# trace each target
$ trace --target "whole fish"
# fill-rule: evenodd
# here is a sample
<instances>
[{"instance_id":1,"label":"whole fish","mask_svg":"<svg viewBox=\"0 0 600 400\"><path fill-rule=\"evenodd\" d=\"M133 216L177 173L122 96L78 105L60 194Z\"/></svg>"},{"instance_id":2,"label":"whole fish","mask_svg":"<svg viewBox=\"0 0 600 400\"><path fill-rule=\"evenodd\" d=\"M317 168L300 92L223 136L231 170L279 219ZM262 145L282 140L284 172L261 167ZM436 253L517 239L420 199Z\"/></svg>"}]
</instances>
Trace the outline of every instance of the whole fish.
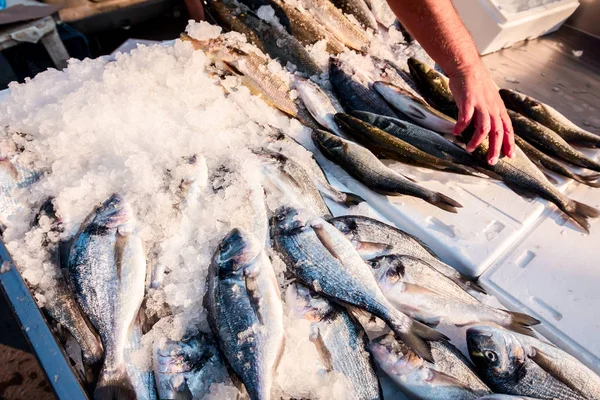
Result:
<instances>
[{"instance_id":1,"label":"whole fish","mask_svg":"<svg viewBox=\"0 0 600 400\"><path fill-rule=\"evenodd\" d=\"M254 53L248 53L231 44L226 42L219 38L205 41L200 41L183 34L180 39L191 42L195 49L203 50L207 56L220 68L239 76L243 84L250 90L252 94L260 96L267 104L297 119L305 125L315 129L320 125L313 119L306 109L291 98L289 86L275 74L268 69L268 60Z\"/></svg>"},{"instance_id":2,"label":"whole fish","mask_svg":"<svg viewBox=\"0 0 600 400\"><path fill-rule=\"evenodd\" d=\"M393 196L404 195L420 198L437 207L449 212L456 213L456 208L462 207L458 202L440 193L431 191L413 182L386 166L372 153L367 149L355 143L348 141L322 130L315 130L312 135L315 145L322 151L325 156L340 166L349 174L372 190L381 194Z\"/></svg>"},{"instance_id":3,"label":"whole fish","mask_svg":"<svg viewBox=\"0 0 600 400\"><path fill-rule=\"evenodd\" d=\"M410 72L419 89L419 91L430 105L439 111L454 119L458 118L458 109L449 86L448 78L419 60L411 57L408 62Z\"/></svg>"},{"instance_id":4,"label":"whole fish","mask_svg":"<svg viewBox=\"0 0 600 400\"><path fill-rule=\"evenodd\" d=\"M300 98L303 102L305 106L315 120L324 128L334 133L339 136L343 136L342 132L339 128L334 120L334 115L339 112L343 112L342 107L326 93L315 83L309 80L297 76L293 79Z\"/></svg>"},{"instance_id":5,"label":"whole fish","mask_svg":"<svg viewBox=\"0 0 600 400\"><path fill-rule=\"evenodd\" d=\"M367 3L376 20L386 28L389 28L396 23L397 19L395 14L391 8L386 0L367 0Z\"/></svg>"},{"instance_id":6,"label":"whole fish","mask_svg":"<svg viewBox=\"0 0 600 400\"><path fill-rule=\"evenodd\" d=\"M373 84L374 89L387 101L396 109L413 120L416 124L433 131L445 134L452 134L456 121L431 107L424 101L416 97L406 90L389 83L378 81Z\"/></svg>"},{"instance_id":7,"label":"whole fish","mask_svg":"<svg viewBox=\"0 0 600 400\"><path fill-rule=\"evenodd\" d=\"M520 333L533 335L530 326L540 324L538 320L525 314L498 309L486 305L474 297L423 260L407 255L391 255L375 258L368 262L371 267L381 289L388 300L398 309L413 318L430 325L437 324L442 320L457 326L473 325L484 321L494 323Z\"/></svg>"},{"instance_id":8,"label":"whole fish","mask_svg":"<svg viewBox=\"0 0 600 400\"><path fill-rule=\"evenodd\" d=\"M600 174L583 175L574 173L563 164L557 160L549 156L517 135L514 135L515 142L534 164L584 184L593 187L600 187L600 182L596 182L600 179Z\"/></svg>"},{"instance_id":9,"label":"whole fish","mask_svg":"<svg viewBox=\"0 0 600 400\"><path fill-rule=\"evenodd\" d=\"M128 398L133 395L134 389L127 373L124 352L131 326L137 314L144 296L146 269L146 259L142 241L136 231L136 222L133 210L120 195L114 194L101 205L97 207L83 223L71 248L68 265L69 274L77 301L96 329L101 339L105 354L104 361L95 391L95 398Z\"/></svg>"},{"instance_id":10,"label":"whole fish","mask_svg":"<svg viewBox=\"0 0 600 400\"><path fill-rule=\"evenodd\" d=\"M299 316L311 322L311 340L315 345L322 363L328 371L340 373L346 378L347 398L355 400L367 400L382 399L381 390L373 361L366 348L368 341L368 337L359 323L343 308L333 303L300 284L294 284L289 287L287 293L288 303Z\"/></svg>"},{"instance_id":11,"label":"whole fish","mask_svg":"<svg viewBox=\"0 0 600 400\"><path fill-rule=\"evenodd\" d=\"M46 268L52 267L53 282L43 295L52 300L46 302L43 307L51 318L69 331L81 348L82 358L86 365L93 367L102 360L103 354L102 344L95 330L87 318L82 312L62 270L67 268L68 261L61 252L62 248L66 243L56 243L56 238L63 230L62 222L56 214L53 202L50 199L43 204L34 221L34 226L39 226L40 218L47 218L50 222L50 230L44 236L42 245L50 250L51 261Z\"/></svg>"},{"instance_id":12,"label":"whole fish","mask_svg":"<svg viewBox=\"0 0 600 400\"><path fill-rule=\"evenodd\" d=\"M357 251L365 261L386 255L395 254L402 254L415 257L425 261L431 266L465 290L472 290L485 293L482 287L476 282L471 280L440 260L438 256L423 241L395 227L386 224L378 220L362 216L353 216L349 215L334 218L329 221L351 241Z\"/></svg>"},{"instance_id":13,"label":"whole fish","mask_svg":"<svg viewBox=\"0 0 600 400\"><path fill-rule=\"evenodd\" d=\"M154 374L152 369L146 369L138 365L139 361L136 358L136 352L141 351L142 347L141 337L143 336L141 323L135 321L132 327L124 353L127 371L127 373L133 385L136 397L136 400L155 400L159 398L156 392L156 383ZM168 398L160 396L161 399Z\"/></svg>"},{"instance_id":14,"label":"whole fish","mask_svg":"<svg viewBox=\"0 0 600 400\"><path fill-rule=\"evenodd\" d=\"M370 57L376 72L375 80L391 84L405 90L415 97L422 100L421 96L418 92L418 88L409 73L406 72L394 62L371 55Z\"/></svg>"},{"instance_id":15,"label":"whole fish","mask_svg":"<svg viewBox=\"0 0 600 400\"><path fill-rule=\"evenodd\" d=\"M340 41L347 46L355 50L364 51L369 47L369 39L364 31L358 26L353 23L338 9L328 0L305 0L303 5L305 9L310 11L317 20Z\"/></svg>"},{"instance_id":16,"label":"whole fish","mask_svg":"<svg viewBox=\"0 0 600 400\"><path fill-rule=\"evenodd\" d=\"M516 193L522 196L531 198L538 196L546 199L554 204L586 232L589 232L589 226L588 218L596 218L600 215L600 211L592 207L568 198L551 184L544 175L537 167L523 152L519 147L516 147L514 157L510 158L504 157L499 159L498 163L494 165L488 165L489 169L496 174L501 177L505 184ZM482 162L486 162L487 152L489 148L489 142L487 139L472 153ZM471 140L468 134L462 133L466 141Z\"/></svg>"},{"instance_id":17,"label":"whole fish","mask_svg":"<svg viewBox=\"0 0 600 400\"><path fill-rule=\"evenodd\" d=\"M264 148L253 150L263 161L263 173L267 182L263 181L263 186L266 192L280 198L280 202L285 203L297 203L301 206L309 209L318 216L330 217L331 213L320 192L307 172L298 164L284 155Z\"/></svg>"},{"instance_id":18,"label":"whole fish","mask_svg":"<svg viewBox=\"0 0 600 400\"><path fill-rule=\"evenodd\" d=\"M362 82L358 80L352 67L338 59L331 58L330 63L329 78L334 91L342 106L346 111L359 110L394 117L398 116L377 93L369 88L369 82Z\"/></svg>"},{"instance_id":19,"label":"whole fish","mask_svg":"<svg viewBox=\"0 0 600 400\"><path fill-rule=\"evenodd\" d=\"M271 398L271 390L278 363L283 351L284 337L282 304L279 289L271 263L263 248L263 244L249 233L239 229L233 229L223 240L216 251L209 269L204 305L208 312L208 322L221 350L231 369L244 385L251 399L267 400Z\"/></svg>"},{"instance_id":20,"label":"whole fish","mask_svg":"<svg viewBox=\"0 0 600 400\"><path fill-rule=\"evenodd\" d=\"M362 309L384 320L390 328L404 340L410 348L426 359L432 359L427 340L432 341L445 339L444 335L422 324L411 319L393 307L382 293L368 267L356 252L352 244L334 227L322 219L311 215L307 211L288 208L283 208L270 220L276 249L281 253L289 270L302 282L318 293L342 304Z\"/></svg>"},{"instance_id":21,"label":"whole fish","mask_svg":"<svg viewBox=\"0 0 600 400\"><path fill-rule=\"evenodd\" d=\"M364 0L331 0L334 5L341 10L346 14L353 15L356 19L362 26L365 29L369 28L376 32L377 32L377 21L375 17Z\"/></svg>"},{"instance_id":22,"label":"whole fish","mask_svg":"<svg viewBox=\"0 0 600 400\"><path fill-rule=\"evenodd\" d=\"M483 173L489 173L489 171L475 158L461 147L434 132L408 122L393 118L360 111L350 112L351 115L364 121L432 155L450 162L463 165Z\"/></svg>"},{"instance_id":23,"label":"whole fish","mask_svg":"<svg viewBox=\"0 0 600 400\"><path fill-rule=\"evenodd\" d=\"M461 165L457 165L450 161L433 155L418 148L407 142L353 116L347 114L339 113L335 115L335 120L345 133L381 157L390 159L417 166L449 172L470 175L474 172Z\"/></svg>"},{"instance_id":24,"label":"whole fish","mask_svg":"<svg viewBox=\"0 0 600 400\"><path fill-rule=\"evenodd\" d=\"M338 40L335 36L328 31L311 15L307 12L302 12L292 5L283 0L270 0L268 3L274 10L279 19L280 23L284 20L289 33L305 46L314 44L321 40L326 40L326 50L331 54L339 54L345 50L344 44ZM280 16L284 13L284 17Z\"/></svg>"},{"instance_id":25,"label":"whole fish","mask_svg":"<svg viewBox=\"0 0 600 400\"><path fill-rule=\"evenodd\" d=\"M223 382L228 378L228 373L214 341L206 334L200 333L196 335L185 337L179 341L175 341L165 338L158 339L154 343L153 361L154 367L154 373L159 399L182 399L203 398L209 393L212 384Z\"/></svg>"},{"instance_id":26,"label":"whole fish","mask_svg":"<svg viewBox=\"0 0 600 400\"><path fill-rule=\"evenodd\" d=\"M600 162L589 158L569 145L562 137L550 129L535 121L518 113L508 110L508 111L515 133L547 154L553 155L572 164L600 172Z\"/></svg>"},{"instance_id":27,"label":"whole fish","mask_svg":"<svg viewBox=\"0 0 600 400\"><path fill-rule=\"evenodd\" d=\"M268 148L281 154L297 163L302 165L319 191L325 196L337 203L342 204L348 207L356 205L365 201L359 196L353 193L342 192L334 188L330 183L323 170L309 151L305 150L303 146L281 131L271 131L268 135L268 140L270 144ZM304 157L300 157L300 152L304 153Z\"/></svg>"},{"instance_id":28,"label":"whole fish","mask_svg":"<svg viewBox=\"0 0 600 400\"><path fill-rule=\"evenodd\" d=\"M486 326L470 327L467 332L467 343L470 355L476 366L479 373L492 389L499 393L527 396L543 399L573 400L594 399L600 399L600 377L569 354L550 344L545 343L535 338L508 331L498 327Z\"/></svg>"},{"instance_id":29,"label":"whole fish","mask_svg":"<svg viewBox=\"0 0 600 400\"><path fill-rule=\"evenodd\" d=\"M430 361L424 360L416 354L401 341L388 334L369 342L369 349L381 369L389 376L391 380L405 392L414 398L428 400L475 400L492 392L476 375L470 362L454 346L447 342L431 342L431 349L433 357Z\"/></svg>"},{"instance_id":30,"label":"whole fish","mask_svg":"<svg viewBox=\"0 0 600 400\"><path fill-rule=\"evenodd\" d=\"M506 105L510 109L520 113L540 123L555 132L568 142L579 146L600 148L600 136L580 128L555 109L529 96L507 89L501 89L500 94Z\"/></svg>"}]
</instances>

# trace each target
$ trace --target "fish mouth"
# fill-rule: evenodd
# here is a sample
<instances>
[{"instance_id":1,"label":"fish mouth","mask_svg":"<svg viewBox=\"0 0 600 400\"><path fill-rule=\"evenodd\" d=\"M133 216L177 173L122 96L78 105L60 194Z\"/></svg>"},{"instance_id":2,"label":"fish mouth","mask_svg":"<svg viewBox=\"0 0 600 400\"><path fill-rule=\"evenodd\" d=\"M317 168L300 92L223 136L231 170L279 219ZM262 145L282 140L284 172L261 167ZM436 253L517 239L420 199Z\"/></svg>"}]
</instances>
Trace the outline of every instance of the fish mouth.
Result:
<instances>
[{"instance_id":1,"label":"fish mouth","mask_svg":"<svg viewBox=\"0 0 600 400\"><path fill-rule=\"evenodd\" d=\"M231 259L241 268L250 264L257 258L262 250L262 247L258 241L248 232L241 228L233 228L227 235L220 244L219 250L223 259Z\"/></svg>"},{"instance_id":2,"label":"fish mouth","mask_svg":"<svg viewBox=\"0 0 600 400\"><path fill-rule=\"evenodd\" d=\"M341 147L341 140L336 136L328 132L321 130L318 129L314 130L312 135L313 139L320 145L325 148L332 149L336 148Z\"/></svg>"},{"instance_id":3,"label":"fish mouth","mask_svg":"<svg viewBox=\"0 0 600 400\"><path fill-rule=\"evenodd\" d=\"M115 228L125 224L130 221L134 214L130 205L126 202L121 194L115 193L98 208L96 212L96 221L108 228Z\"/></svg>"},{"instance_id":4,"label":"fish mouth","mask_svg":"<svg viewBox=\"0 0 600 400\"><path fill-rule=\"evenodd\" d=\"M301 209L297 209L290 207L282 207L277 210L273 219L273 224L278 231L290 233L301 230L307 226L310 221L311 217L310 213Z\"/></svg>"}]
</instances>

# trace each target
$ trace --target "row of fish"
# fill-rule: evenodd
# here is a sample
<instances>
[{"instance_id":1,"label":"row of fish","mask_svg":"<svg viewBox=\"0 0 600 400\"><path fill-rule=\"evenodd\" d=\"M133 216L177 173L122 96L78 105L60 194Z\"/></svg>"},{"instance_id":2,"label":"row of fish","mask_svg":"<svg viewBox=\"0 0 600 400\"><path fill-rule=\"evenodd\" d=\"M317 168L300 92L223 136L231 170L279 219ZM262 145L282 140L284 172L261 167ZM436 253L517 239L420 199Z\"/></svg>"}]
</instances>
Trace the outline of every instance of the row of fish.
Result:
<instances>
[{"instance_id":1,"label":"row of fish","mask_svg":"<svg viewBox=\"0 0 600 400\"><path fill-rule=\"evenodd\" d=\"M313 137L320 150L352 176L376 192L387 195L405 195L417 197L449 212L456 212L462 205L442 193L434 193L390 168L379 160L383 158L442 171L500 179L518 194L528 197L542 197L554 203L585 231L589 229L588 219L598 217L598 210L570 199L554 187L555 179L546 173L545 169L593 187L600 186L598 173L586 174L572 171L567 164L600 172L600 163L586 156L572 146L598 147L600 137L577 127L557 111L527 96L508 90L501 90L517 134L516 141L519 148L514 159L502 158L496 166L488 165L485 155L489 144L485 142L471 155L460 146L438 134L452 134L458 111L445 76L416 59L406 61L407 71L400 67L403 62L369 56L377 71L375 75L357 69L334 55L350 49L361 52L368 51L368 31L378 32L372 4L371 9L362 1L288 3L284 1L256 0L243 3L235 0L209 1L209 10L215 21L226 29L242 33L261 51L296 74L291 88L264 67L259 74L248 68L248 62L240 62L245 58L266 66L269 57L241 52L236 44L224 39L201 42L188 37L196 49L207 51L214 62L228 72L240 76L243 83L268 103L300 121L314 130L324 129L342 138L333 138L326 133L316 131ZM332 56L326 72L319 67L304 47L324 39ZM269 5L274 11L274 18L259 19L260 8ZM292 99L289 92L293 89L298 90L299 100ZM466 142L473 131L471 127L463 136ZM347 15L355 16L358 24L349 20ZM313 81L299 75L312 77ZM246 64L244 69L237 64Z\"/></svg>"}]
</instances>

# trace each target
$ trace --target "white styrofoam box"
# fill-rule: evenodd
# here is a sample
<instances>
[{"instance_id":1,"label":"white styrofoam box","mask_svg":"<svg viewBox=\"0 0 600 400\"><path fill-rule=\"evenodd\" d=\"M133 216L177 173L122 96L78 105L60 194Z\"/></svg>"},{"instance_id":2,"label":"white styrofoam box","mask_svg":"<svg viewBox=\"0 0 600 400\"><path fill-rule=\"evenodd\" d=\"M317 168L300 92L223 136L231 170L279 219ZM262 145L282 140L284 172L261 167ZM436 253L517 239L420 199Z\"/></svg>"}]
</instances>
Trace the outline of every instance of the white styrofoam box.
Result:
<instances>
[{"instance_id":1,"label":"white styrofoam box","mask_svg":"<svg viewBox=\"0 0 600 400\"><path fill-rule=\"evenodd\" d=\"M558 29L562 24L579 6L579 0L560 0L516 13L509 13L500 9L492 0L452 0L460 16L474 40L479 51L483 55L508 47L520 41L535 38Z\"/></svg>"},{"instance_id":2,"label":"white styrofoam box","mask_svg":"<svg viewBox=\"0 0 600 400\"><path fill-rule=\"evenodd\" d=\"M552 342L581 360L596 372L600 374L600 322L598 311L600 303L600 219L592 220L591 233L588 235L562 226L566 220L560 211L549 208L530 232L480 277L480 283L493 295L510 308L530 313L543 322L536 329ZM568 195L574 199L600 209L600 190L578 185Z\"/></svg>"}]
</instances>

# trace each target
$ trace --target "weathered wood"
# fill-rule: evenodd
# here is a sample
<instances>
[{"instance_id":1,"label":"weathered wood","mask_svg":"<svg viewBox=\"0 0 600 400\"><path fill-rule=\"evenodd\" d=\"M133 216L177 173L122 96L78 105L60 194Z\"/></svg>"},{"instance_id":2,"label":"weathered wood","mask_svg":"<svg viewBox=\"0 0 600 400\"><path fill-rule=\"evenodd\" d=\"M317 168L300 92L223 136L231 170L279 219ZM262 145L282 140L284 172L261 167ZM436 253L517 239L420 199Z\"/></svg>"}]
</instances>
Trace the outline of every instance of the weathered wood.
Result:
<instances>
[{"instance_id":1,"label":"weathered wood","mask_svg":"<svg viewBox=\"0 0 600 400\"><path fill-rule=\"evenodd\" d=\"M51 58L57 69L62 69L67 67L67 62L70 57L67 51L56 30L56 28L49 33L43 37L42 37L41 41Z\"/></svg>"}]
</instances>

